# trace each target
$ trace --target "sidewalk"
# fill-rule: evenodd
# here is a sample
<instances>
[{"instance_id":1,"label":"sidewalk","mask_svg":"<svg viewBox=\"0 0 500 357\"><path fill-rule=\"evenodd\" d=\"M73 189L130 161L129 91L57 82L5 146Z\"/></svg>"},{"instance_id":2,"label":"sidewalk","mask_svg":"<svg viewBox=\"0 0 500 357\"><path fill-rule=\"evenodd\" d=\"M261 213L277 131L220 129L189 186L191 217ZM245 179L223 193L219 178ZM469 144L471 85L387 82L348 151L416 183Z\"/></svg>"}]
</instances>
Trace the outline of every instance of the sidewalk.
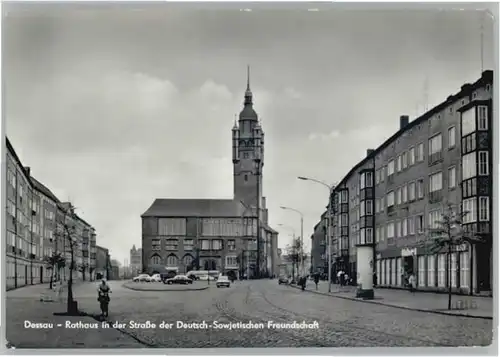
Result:
<instances>
[{"instance_id":1,"label":"sidewalk","mask_svg":"<svg viewBox=\"0 0 500 357\"><path fill-rule=\"evenodd\" d=\"M352 286L341 287L337 284L332 284L332 292L328 294L328 283L323 281L318 284L318 289L316 292L314 283L308 282L306 290L311 292L334 296L335 297L369 303L388 306L405 309L451 315L489 319L492 319L493 313L493 299L488 297L481 297L457 295L452 295L452 306L453 310L447 310L448 302L448 294L437 294L425 292L418 292L412 293L406 290L390 289L374 289L375 300L364 300L356 297L356 287ZM300 289L297 285L292 287Z\"/></svg>"},{"instance_id":2,"label":"sidewalk","mask_svg":"<svg viewBox=\"0 0 500 357\"><path fill-rule=\"evenodd\" d=\"M54 313L61 313L66 311L66 302L42 302L39 297L41 292L48 291L48 284L23 287L7 292L6 307L6 340L17 349L32 348L84 348L88 349L95 348L143 348L144 346L135 340L113 328L102 328L100 323L91 317L85 316L72 317L68 316L55 316ZM81 322L87 324L94 324L96 328L64 328L67 321L74 323ZM36 323L52 323L54 328L25 328L25 321ZM78 301L78 290L94 289L94 285L79 283L75 290L75 297ZM60 328L56 324L61 324Z\"/></svg>"}]
</instances>

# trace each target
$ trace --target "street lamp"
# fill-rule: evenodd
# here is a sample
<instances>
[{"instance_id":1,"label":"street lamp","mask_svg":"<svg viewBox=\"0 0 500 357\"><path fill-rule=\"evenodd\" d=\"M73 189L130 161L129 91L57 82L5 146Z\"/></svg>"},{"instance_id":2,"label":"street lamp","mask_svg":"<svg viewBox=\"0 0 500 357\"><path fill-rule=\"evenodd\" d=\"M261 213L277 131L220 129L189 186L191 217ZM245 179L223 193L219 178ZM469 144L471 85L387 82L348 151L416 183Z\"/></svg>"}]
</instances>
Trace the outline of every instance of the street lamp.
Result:
<instances>
[{"instance_id":1,"label":"street lamp","mask_svg":"<svg viewBox=\"0 0 500 357\"><path fill-rule=\"evenodd\" d=\"M332 267L331 256L331 227L333 220L332 203L331 194L334 188L334 185L329 185L323 182L313 178L299 176L298 178L299 180L310 181L317 183L326 187L329 189L328 208L328 216L327 214L328 220L327 232L328 240L328 254L327 252L328 258L328 292L331 292L331 283L332 279L331 274Z\"/></svg>"},{"instance_id":2,"label":"street lamp","mask_svg":"<svg viewBox=\"0 0 500 357\"><path fill-rule=\"evenodd\" d=\"M300 211L296 209L288 207L282 206L280 208L285 210L289 210L295 212L299 214L301 219L301 224L300 243L300 258L301 264L302 276L306 275L305 274L304 269L303 249L303 213Z\"/></svg>"}]
</instances>

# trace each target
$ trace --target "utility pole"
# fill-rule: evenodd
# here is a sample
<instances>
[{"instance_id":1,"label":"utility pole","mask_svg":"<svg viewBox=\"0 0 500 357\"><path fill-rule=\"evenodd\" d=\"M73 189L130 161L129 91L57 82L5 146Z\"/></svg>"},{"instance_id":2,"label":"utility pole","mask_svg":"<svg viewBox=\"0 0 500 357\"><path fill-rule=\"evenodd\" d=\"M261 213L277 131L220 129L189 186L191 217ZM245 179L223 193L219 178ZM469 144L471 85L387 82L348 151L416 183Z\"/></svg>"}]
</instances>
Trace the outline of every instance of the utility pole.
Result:
<instances>
[{"instance_id":1,"label":"utility pole","mask_svg":"<svg viewBox=\"0 0 500 357\"><path fill-rule=\"evenodd\" d=\"M256 260L257 270L257 274L256 278L260 278L260 260L261 256L260 237L261 233L260 224L260 159L258 158L256 159L255 160L256 164L257 182L257 256ZM256 149L259 150L259 148Z\"/></svg>"},{"instance_id":2,"label":"utility pole","mask_svg":"<svg viewBox=\"0 0 500 357\"><path fill-rule=\"evenodd\" d=\"M480 38L480 52L481 70L481 76L484 69L484 13L481 13L481 19Z\"/></svg>"},{"instance_id":3,"label":"utility pole","mask_svg":"<svg viewBox=\"0 0 500 357\"><path fill-rule=\"evenodd\" d=\"M304 250L303 231L303 217L301 214L301 229L300 246L300 250L301 268L301 272L302 276L303 276L307 275L305 274L304 257Z\"/></svg>"},{"instance_id":4,"label":"utility pole","mask_svg":"<svg viewBox=\"0 0 500 357\"><path fill-rule=\"evenodd\" d=\"M30 267L30 275L31 285L33 285L33 262L34 258L33 249L33 221L35 214L35 213L32 208L33 207L29 207L31 211L30 218ZM31 205L33 205L33 193L32 191L32 196Z\"/></svg>"}]
</instances>

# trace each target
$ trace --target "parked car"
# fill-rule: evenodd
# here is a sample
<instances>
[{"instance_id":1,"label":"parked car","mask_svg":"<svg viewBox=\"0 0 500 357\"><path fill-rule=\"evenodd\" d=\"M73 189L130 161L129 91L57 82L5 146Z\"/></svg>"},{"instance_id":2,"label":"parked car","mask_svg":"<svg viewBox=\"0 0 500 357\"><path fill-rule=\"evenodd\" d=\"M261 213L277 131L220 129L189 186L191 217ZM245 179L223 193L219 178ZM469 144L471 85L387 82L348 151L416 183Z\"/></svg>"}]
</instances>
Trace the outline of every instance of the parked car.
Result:
<instances>
[{"instance_id":1,"label":"parked car","mask_svg":"<svg viewBox=\"0 0 500 357\"><path fill-rule=\"evenodd\" d=\"M279 285L284 284L288 284L288 278L281 276L283 277L279 277L278 282Z\"/></svg>"},{"instance_id":2,"label":"parked car","mask_svg":"<svg viewBox=\"0 0 500 357\"><path fill-rule=\"evenodd\" d=\"M150 282L161 282L163 281L161 275L159 274L155 274L151 276Z\"/></svg>"},{"instance_id":3,"label":"parked car","mask_svg":"<svg viewBox=\"0 0 500 357\"><path fill-rule=\"evenodd\" d=\"M141 274L136 277L132 278L133 282L149 282L151 281L151 277L147 274Z\"/></svg>"},{"instance_id":4,"label":"parked car","mask_svg":"<svg viewBox=\"0 0 500 357\"><path fill-rule=\"evenodd\" d=\"M198 277L198 280L203 281L208 281L206 280L215 281L217 280L215 277L207 275L203 275Z\"/></svg>"},{"instance_id":5,"label":"parked car","mask_svg":"<svg viewBox=\"0 0 500 357\"><path fill-rule=\"evenodd\" d=\"M187 276L183 275L178 275L172 278L166 279L163 282L166 284L192 284L193 282L193 280L189 279Z\"/></svg>"},{"instance_id":6,"label":"parked car","mask_svg":"<svg viewBox=\"0 0 500 357\"><path fill-rule=\"evenodd\" d=\"M228 277L226 276L220 276L217 281L216 284L217 288L223 287L227 287L229 288L231 283Z\"/></svg>"}]
</instances>

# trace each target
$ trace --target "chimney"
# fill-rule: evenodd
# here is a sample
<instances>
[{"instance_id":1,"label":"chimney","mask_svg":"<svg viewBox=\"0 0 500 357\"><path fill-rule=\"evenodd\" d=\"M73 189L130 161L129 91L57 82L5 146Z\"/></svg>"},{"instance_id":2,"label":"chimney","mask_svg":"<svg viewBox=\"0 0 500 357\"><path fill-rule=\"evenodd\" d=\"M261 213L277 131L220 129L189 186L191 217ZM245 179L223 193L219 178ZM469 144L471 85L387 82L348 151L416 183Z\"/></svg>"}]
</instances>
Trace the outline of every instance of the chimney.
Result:
<instances>
[{"instance_id":1,"label":"chimney","mask_svg":"<svg viewBox=\"0 0 500 357\"><path fill-rule=\"evenodd\" d=\"M267 208L266 205L266 197L262 197L261 203L262 201L262 209L266 209Z\"/></svg>"},{"instance_id":2,"label":"chimney","mask_svg":"<svg viewBox=\"0 0 500 357\"><path fill-rule=\"evenodd\" d=\"M404 115L400 116L400 129L402 129L408 125L409 123L409 116L407 115Z\"/></svg>"},{"instance_id":3,"label":"chimney","mask_svg":"<svg viewBox=\"0 0 500 357\"><path fill-rule=\"evenodd\" d=\"M30 177L31 177L30 172L30 167L25 167L25 171L27 176Z\"/></svg>"},{"instance_id":4,"label":"chimney","mask_svg":"<svg viewBox=\"0 0 500 357\"><path fill-rule=\"evenodd\" d=\"M471 89L472 87L473 86L469 83L467 83L461 86L461 91L466 91Z\"/></svg>"},{"instance_id":5,"label":"chimney","mask_svg":"<svg viewBox=\"0 0 500 357\"><path fill-rule=\"evenodd\" d=\"M367 149L366 153L367 152L366 156L367 154L367 157L371 155L375 150L373 149Z\"/></svg>"}]
</instances>

